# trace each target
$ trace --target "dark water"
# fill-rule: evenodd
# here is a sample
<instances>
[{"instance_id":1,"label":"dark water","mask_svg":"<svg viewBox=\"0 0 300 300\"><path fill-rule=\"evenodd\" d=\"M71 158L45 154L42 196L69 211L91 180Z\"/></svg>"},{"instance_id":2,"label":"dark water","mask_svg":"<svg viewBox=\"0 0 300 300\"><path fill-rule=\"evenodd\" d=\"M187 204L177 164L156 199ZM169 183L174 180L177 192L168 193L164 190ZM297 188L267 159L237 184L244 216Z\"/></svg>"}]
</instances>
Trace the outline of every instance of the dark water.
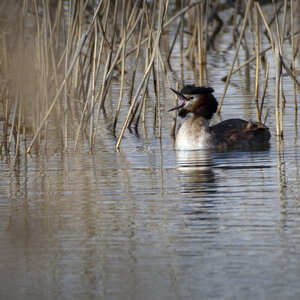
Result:
<instances>
[{"instance_id":1,"label":"dark water","mask_svg":"<svg viewBox=\"0 0 300 300\"><path fill-rule=\"evenodd\" d=\"M272 64L269 87L265 102L269 110L267 122L272 134L270 148L265 151L216 153L212 151L178 152L173 151L173 139L169 136L172 116L167 111L173 104L173 97L166 86L161 95L162 125L162 139L158 139L158 130L153 127L152 105L144 126L140 125L139 136L126 132L120 152L114 150L116 141L112 136L109 123L102 117L96 150L91 154L83 144L76 153L65 154L57 150L55 138L47 153L23 157L17 162L8 157L0 157L0 299L300 299L300 188L299 169L300 151L296 125L298 121L295 116L293 86L288 78L284 82L287 103L284 113L284 138L281 143L275 135L274 88ZM237 117L255 120L255 106L253 100L253 82L243 72L234 76L224 103L222 118ZM220 98L225 84L219 80L226 74L230 62L224 49L220 49L209 57L207 83L215 88L215 97ZM195 72L186 65L184 82L194 83ZM108 96L113 104L118 102L118 88ZM126 93L120 119L124 120L127 108ZM174 71L173 82L180 75ZM178 65L179 57L175 57L173 64ZM152 92L150 102L156 99ZM108 105L107 113L114 109Z\"/></svg>"}]
</instances>

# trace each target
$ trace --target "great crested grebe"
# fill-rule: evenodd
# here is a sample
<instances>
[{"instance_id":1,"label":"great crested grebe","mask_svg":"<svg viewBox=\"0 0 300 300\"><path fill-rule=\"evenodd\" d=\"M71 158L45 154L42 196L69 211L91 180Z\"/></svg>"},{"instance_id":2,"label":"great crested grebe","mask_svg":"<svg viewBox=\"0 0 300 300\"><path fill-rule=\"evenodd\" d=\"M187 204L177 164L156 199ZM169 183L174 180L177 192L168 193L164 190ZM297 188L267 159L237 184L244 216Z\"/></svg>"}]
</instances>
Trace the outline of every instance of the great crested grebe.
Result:
<instances>
[{"instance_id":1,"label":"great crested grebe","mask_svg":"<svg viewBox=\"0 0 300 300\"><path fill-rule=\"evenodd\" d=\"M180 92L170 89L181 99L181 103L168 111L180 109L179 116L184 117L191 112L192 114L183 124L180 128L176 136L175 149L180 150L218 149L222 150L226 150L238 148L250 148L262 145L268 145L271 136L269 130L264 124L257 122L247 121L240 119L229 119L209 127L209 123L214 113L217 111L218 103L213 94L214 90L210 87L197 87L193 85L185 85Z\"/></svg>"}]
</instances>

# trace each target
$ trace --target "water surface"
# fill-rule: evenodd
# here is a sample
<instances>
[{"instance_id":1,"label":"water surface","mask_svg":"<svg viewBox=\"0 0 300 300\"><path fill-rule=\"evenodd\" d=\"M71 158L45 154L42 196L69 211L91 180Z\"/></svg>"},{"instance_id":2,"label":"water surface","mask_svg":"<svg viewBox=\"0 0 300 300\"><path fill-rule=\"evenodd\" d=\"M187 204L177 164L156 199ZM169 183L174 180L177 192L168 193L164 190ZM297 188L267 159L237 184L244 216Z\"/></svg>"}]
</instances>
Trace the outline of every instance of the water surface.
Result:
<instances>
[{"instance_id":1,"label":"water surface","mask_svg":"<svg viewBox=\"0 0 300 300\"><path fill-rule=\"evenodd\" d=\"M153 125L154 93L151 87L145 126L140 125L138 135L127 130L119 153L114 150L116 139L112 136L110 118L101 117L95 150L91 153L85 144L81 143L76 153L64 153L58 148L59 140L49 139L47 152L34 153L30 156L21 156L18 161L6 156L0 158L0 299L300 299L300 209L299 168L300 152L294 103L293 85L287 77L284 82L286 105L284 113L284 139L280 142L275 135L274 90L274 68L270 59L270 79L265 104L269 109L267 122L272 134L270 148L260 151L216 152L212 151L174 152L170 130L172 115L166 111L173 106L173 96L167 88L161 90L162 138L158 139L158 128ZM253 78L243 71L233 77L224 102L222 118L240 117L255 120L256 116L253 94ZM227 73L233 52L224 48L225 34L219 37L219 48L209 56L207 84L214 87L217 100L222 95L224 84L220 79ZM178 67L170 76L173 86L178 78L187 83L193 83L197 72L184 60L184 78L180 78L179 45L170 63ZM107 114L113 113L118 99L119 91L117 86L108 94ZM119 119L124 120L128 108L126 87ZM116 127L119 134L122 122ZM216 116L213 122L220 121Z\"/></svg>"}]
</instances>

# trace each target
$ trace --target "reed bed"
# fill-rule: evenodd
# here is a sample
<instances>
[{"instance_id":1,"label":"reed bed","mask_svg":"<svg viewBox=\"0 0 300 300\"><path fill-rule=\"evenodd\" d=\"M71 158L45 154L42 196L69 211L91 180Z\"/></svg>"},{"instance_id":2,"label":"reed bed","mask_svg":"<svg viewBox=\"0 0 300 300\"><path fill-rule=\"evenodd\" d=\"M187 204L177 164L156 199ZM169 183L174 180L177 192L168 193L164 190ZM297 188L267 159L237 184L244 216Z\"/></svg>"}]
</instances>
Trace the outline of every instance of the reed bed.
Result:
<instances>
[{"instance_id":1,"label":"reed bed","mask_svg":"<svg viewBox=\"0 0 300 300\"><path fill-rule=\"evenodd\" d=\"M76 151L85 141L92 150L101 137L99 133L99 121L105 114L105 107L113 103L109 96L113 81L117 77L119 92L118 104L113 104L113 115L109 117L113 125L111 135L116 137L116 149L120 148L121 142L127 128L137 130L140 123L144 123L149 100L148 93L150 78L154 82L153 86L156 97L153 121L160 139L162 124L160 94L162 89L184 83L183 60L189 61L198 72L195 83L202 85L207 81L206 66L209 56L214 50L214 44L224 29L226 23L232 22L232 46L235 50L231 65L225 78L225 85L218 112L220 113L224 102L231 77L247 65L253 64L255 72L254 95L257 111L257 120L262 121L265 94L268 87L269 63L276 65L276 87L274 107L276 114L276 132L278 136L283 136L284 92L282 78L284 69L294 84L294 105L297 112L297 91L299 84L297 77L297 65L299 68L299 0L272 1L273 13L267 17L263 4L258 1L235 1L231 7L227 2L203 0L194 1L182 0L177 1L159 0L150 1L116 0L85 1L33 0L14 1L4 0L0 6L0 149L1 155L19 155L47 149L50 135L55 131L59 148L63 151ZM176 43L180 44L181 71L174 83L171 61ZM246 42L246 32L252 36L253 57L243 63L239 57L241 45L248 48L252 44ZM120 112L124 99L124 90L129 90L126 116L121 117ZM175 135L176 119L173 114L171 134ZM272 51L273 59L267 63L262 59ZM261 44L262 36L268 37L269 45ZM292 48L288 57L284 52L286 45ZM259 85L263 81L263 95L259 93ZM260 78L262 69L266 70L264 78Z\"/></svg>"}]
</instances>

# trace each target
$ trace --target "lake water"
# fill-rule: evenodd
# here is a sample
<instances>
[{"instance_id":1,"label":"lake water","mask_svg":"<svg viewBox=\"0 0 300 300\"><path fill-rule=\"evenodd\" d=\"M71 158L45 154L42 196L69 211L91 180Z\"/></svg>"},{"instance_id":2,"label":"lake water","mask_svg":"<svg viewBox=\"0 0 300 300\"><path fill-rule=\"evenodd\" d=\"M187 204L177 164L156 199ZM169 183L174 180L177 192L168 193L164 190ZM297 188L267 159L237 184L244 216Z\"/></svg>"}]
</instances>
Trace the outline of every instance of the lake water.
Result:
<instances>
[{"instance_id":1,"label":"lake water","mask_svg":"<svg viewBox=\"0 0 300 300\"><path fill-rule=\"evenodd\" d=\"M300 293L300 151L295 118L293 86L289 78L285 76L284 85L286 104L284 115L284 139L280 142L276 136L274 105L274 70L270 53L271 74L265 104L269 109L267 122L272 134L270 149L254 152L241 151L227 152L202 151L188 152L176 152L173 148L173 139L170 135L172 115L166 111L173 106L173 96L167 87L161 89L162 138L158 139L158 130L153 125L154 92L151 88L146 123L139 126L139 135L126 131L119 153L114 150L116 141L111 132L111 121L102 115L95 150L91 154L83 142L76 153L64 153L58 148L59 141L49 138L47 151L22 157L16 163L13 157L1 156L0 164L0 299L300 299ZM222 110L222 118L240 117L255 120L256 116L253 94L253 77L251 85L244 71L233 76ZM216 99L220 99L225 85L221 80L229 68L232 52L222 49L222 41L227 36L220 36L219 48L209 56L207 84L214 87ZM108 115L115 110L119 92L116 78L116 86L106 99ZM179 48L171 63L178 66L170 76L175 87L175 78L180 79ZM193 83L196 75L185 60L184 83ZM126 90L119 120L124 120L128 107ZM118 134L122 124L117 127Z\"/></svg>"}]
</instances>

